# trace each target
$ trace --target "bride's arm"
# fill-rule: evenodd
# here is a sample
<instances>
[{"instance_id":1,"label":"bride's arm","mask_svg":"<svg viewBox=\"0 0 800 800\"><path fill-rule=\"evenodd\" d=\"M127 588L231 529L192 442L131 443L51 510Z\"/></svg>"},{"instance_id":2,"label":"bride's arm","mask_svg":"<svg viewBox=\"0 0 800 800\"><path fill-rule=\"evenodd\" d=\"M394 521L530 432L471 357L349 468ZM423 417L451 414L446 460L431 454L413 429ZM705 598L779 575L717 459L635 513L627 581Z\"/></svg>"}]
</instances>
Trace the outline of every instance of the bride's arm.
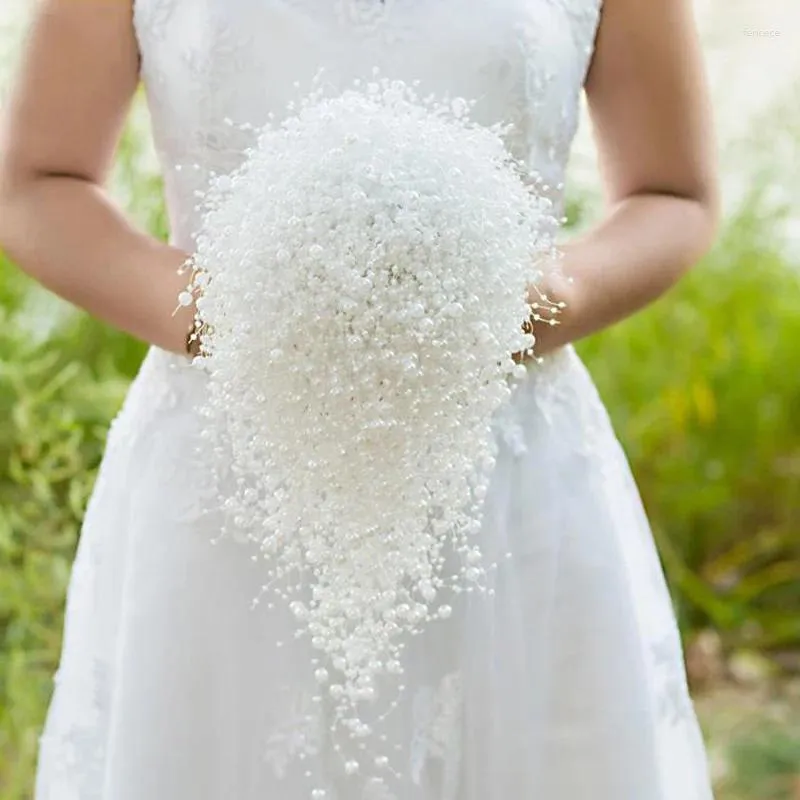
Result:
<instances>
[{"instance_id":1,"label":"bride's arm","mask_svg":"<svg viewBox=\"0 0 800 800\"><path fill-rule=\"evenodd\" d=\"M595 51L585 87L598 148L608 210L601 223L565 247L564 273L573 278L572 284L555 286L553 294L567 303L558 326L537 325L537 354L604 328L629 315L660 296L684 274L711 245L718 220L718 207L715 154L707 88L690 0L605 0Z\"/></svg>"},{"instance_id":2,"label":"bride's arm","mask_svg":"<svg viewBox=\"0 0 800 800\"><path fill-rule=\"evenodd\" d=\"M102 187L138 80L139 58L132 23L131 3L124 0L43 0L39 5L10 102L4 112L0 154L0 245L23 269L53 291L100 318L148 342L182 353L192 311L183 310L173 318L177 295L186 280L175 273L187 254L160 242L137 229L112 202Z\"/></svg>"}]
</instances>

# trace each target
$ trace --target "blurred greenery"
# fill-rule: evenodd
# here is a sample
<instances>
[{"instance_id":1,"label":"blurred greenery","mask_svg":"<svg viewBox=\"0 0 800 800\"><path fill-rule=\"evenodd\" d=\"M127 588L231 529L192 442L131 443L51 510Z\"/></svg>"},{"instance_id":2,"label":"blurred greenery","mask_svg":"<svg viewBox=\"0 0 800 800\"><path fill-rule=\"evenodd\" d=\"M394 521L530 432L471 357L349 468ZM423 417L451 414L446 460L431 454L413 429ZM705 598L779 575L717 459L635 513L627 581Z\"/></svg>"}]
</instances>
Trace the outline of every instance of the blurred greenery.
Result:
<instances>
[{"instance_id":1,"label":"blurred greenery","mask_svg":"<svg viewBox=\"0 0 800 800\"><path fill-rule=\"evenodd\" d=\"M631 462L657 536L687 643L708 627L717 630L725 652L757 651L786 671L797 669L800 648L800 267L787 255L779 232L790 210L775 203L766 182L759 182L726 222L716 247L677 288L643 313L581 344L579 350L593 373ZM145 352L141 344L73 310L40 289L0 256L0 799L19 800L29 797L37 740L58 658L65 591L82 516L103 450L105 433ZM800 732L775 725L730 744L736 767L729 799L796 800L796 776L800 771ZM166 225L157 170L142 168L148 154L139 128L131 123L121 145L113 182L122 201L145 227L164 238ZM568 209L572 225L585 222L587 202L574 195Z\"/></svg>"},{"instance_id":2,"label":"blurred greenery","mask_svg":"<svg viewBox=\"0 0 800 800\"><path fill-rule=\"evenodd\" d=\"M762 800L781 800L798 797L800 790L800 772L798 758L800 750L800 731L775 723L765 723L747 736L736 738L731 747L731 759L733 766L732 783L741 798L758 797Z\"/></svg>"},{"instance_id":3,"label":"blurred greenery","mask_svg":"<svg viewBox=\"0 0 800 800\"><path fill-rule=\"evenodd\" d=\"M699 698L696 704L701 719L705 724L712 771L716 777L717 800L800 800L800 685L795 681L778 692L768 686L725 688Z\"/></svg>"}]
</instances>

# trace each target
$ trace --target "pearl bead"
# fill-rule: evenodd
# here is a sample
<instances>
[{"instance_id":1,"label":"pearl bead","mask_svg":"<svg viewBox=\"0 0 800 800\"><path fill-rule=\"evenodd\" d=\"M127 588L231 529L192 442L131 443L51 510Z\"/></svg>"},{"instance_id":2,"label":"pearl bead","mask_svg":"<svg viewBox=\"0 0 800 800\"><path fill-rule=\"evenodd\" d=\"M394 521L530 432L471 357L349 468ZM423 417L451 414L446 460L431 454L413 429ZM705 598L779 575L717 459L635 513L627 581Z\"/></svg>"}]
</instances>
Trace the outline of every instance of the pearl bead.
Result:
<instances>
[{"instance_id":1,"label":"pearl bead","mask_svg":"<svg viewBox=\"0 0 800 800\"><path fill-rule=\"evenodd\" d=\"M329 675L327 669L321 668L316 670L314 674L317 682L322 684L328 681Z\"/></svg>"}]
</instances>

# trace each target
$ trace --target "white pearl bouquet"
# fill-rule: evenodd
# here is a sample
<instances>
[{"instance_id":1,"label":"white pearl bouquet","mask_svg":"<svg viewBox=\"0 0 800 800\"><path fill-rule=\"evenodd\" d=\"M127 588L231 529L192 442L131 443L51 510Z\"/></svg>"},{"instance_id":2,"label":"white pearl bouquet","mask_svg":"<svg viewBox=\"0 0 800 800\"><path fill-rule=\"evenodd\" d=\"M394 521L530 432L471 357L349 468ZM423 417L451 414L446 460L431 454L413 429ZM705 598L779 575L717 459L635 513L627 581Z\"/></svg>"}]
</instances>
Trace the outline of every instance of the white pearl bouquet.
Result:
<instances>
[{"instance_id":1,"label":"white pearl bouquet","mask_svg":"<svg viewBox=\"0 0 800 800\"><path fill-rule=\"evenodd\" d=\"M504 126L483 127L470 121L470 104L459 99L445 103L419 98L412 86L376 78L333 96L315 90L283 122L265 127L235 173L216 177L205 197L203 226L197 238L195 291L199 316L209 328L202 334L200 363L210 376L203 408L210 466L230 529L256 542L267 559L268 584L285 599L316 650L315 677L337 711L337 721L357 737L370 733L356 708L375 696L378 676L402 672L402 635L452 613L446 593L481 586L486 567L474 540L496 455L491 420L527 368L513 361L512 353L530 349L534 338L521 327L531 314L526 293L556 261L553 240L557 225L550 205L522 175L503 144Z\"/></svg>"}]
</instances>

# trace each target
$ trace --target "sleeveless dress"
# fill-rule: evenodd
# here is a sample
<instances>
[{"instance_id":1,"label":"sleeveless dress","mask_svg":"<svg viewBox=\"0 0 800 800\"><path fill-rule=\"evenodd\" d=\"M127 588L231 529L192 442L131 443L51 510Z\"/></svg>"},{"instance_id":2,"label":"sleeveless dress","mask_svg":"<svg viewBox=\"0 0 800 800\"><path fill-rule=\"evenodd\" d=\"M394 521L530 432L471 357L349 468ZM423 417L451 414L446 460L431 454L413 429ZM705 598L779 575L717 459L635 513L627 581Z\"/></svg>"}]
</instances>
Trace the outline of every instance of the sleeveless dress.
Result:
<instances>
[{"instance_id":1,"label":"sleeveless dress","mask_svg":"<svg viewBox=\"0 0 800 800\"><path fill-rule=\"evenodd\" d=\"M402 684L375 713L376 736L391 752L390 765L332 734L317 692L309 646L294 636L295 622L281 603L252 605L261 585L260 566L245 545L228 539L213 543L220 526L198 497L204 466L196 454L205 375L177 356L151 348L109 433L107 448L85 520L69 589L62 659L41 745L36 800L680 800L711 799L703 744L686 684L679 635L663 575L636 486L593 383L573 349L566 346L526 372L495 424L499 453L486 503L480 545L489 560L499 560L493 596L465 597L449 617L409 641ZM303 93L320 67L343 84L378 67L384 75L419 81L425 90L476 99L474 115L485 122L513 121L507 147L544 178L557 207L562 207L564 174L601 9L596 0L135 0L133 16L156 143L161 158L173 242L191 251L199 219L194 196L212 174L237 166L252 134L227 121L261 124Z\"/></svg>"}]
</instances>

